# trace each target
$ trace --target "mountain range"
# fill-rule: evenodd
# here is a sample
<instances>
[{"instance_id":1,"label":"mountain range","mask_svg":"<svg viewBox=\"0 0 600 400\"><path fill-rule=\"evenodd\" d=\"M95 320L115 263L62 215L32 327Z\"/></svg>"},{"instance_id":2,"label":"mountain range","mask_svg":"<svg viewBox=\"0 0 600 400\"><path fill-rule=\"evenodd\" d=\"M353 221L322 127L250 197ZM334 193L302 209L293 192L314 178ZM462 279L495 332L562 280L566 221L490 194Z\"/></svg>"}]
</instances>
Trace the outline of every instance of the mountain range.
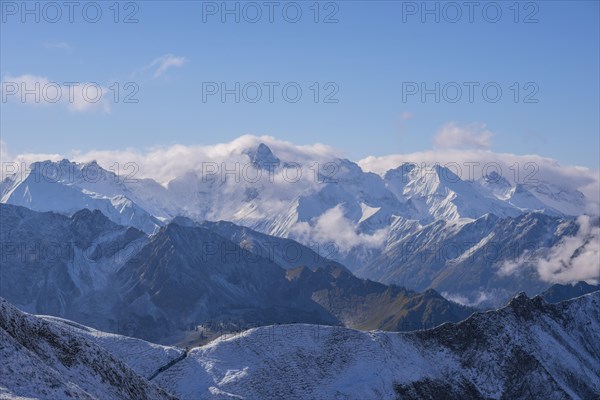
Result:
<instances>
[{"instance_id":1,"label":"mountain range","mask_svg":"<svg viewBox=\"0 0 600 400\"><path fill-rule=\"evenodd\" d=\"M37 212L18 206L0 204L0 242L2 246L2 267L0 271L0 294L27 312L63 317L100 329L164 343L178 343L199 336L199 326L210 324L230 324L238 329L276 323L304 323L338 325L367 329L405 330L432 327L447 321L460 321L475 310L447 300L431 289L422 293L355 277L347 268L290 239L275 238L231 223L194 223L184 219L178 219L162 227L152 236L134 228L117 225L97 210L81 210L70 216L49 212ZM262 251L267 248L274 249L270 254Z\"/></svg>"},{"instance_id":2,"label":"mountain range","mask_svg":"<svg viewBox=\"0 0 600 400\"><path fill-rule=\"evenodd\" d=\"M597 398L600 394L600 291L600 219L581 192L542 173L543 179L511 179L492 169L478 177L464 178L458 165L428 165L405 162L376 175L353 161L276 142L276 153L262 141L253 140L249 147L219 149L220 158L191 165L163 180L135 176L139 166L128 162L134 172L126 175L117 163L104 167L96 162L40 161L0 181L0 302L0 354L11 362L0 365L0 398L90 399L335 398L354 399L489 398Z\"/></svg>"},{"instance_id":3,"label":"mountain range","mask_svg":"<svg viewBox=\"0 0 600 400\"><path fill-rule=\"evenodd\" d=\"M148 235L157 233L172 220L185 224L214 224L227 239L241 244L235 233L227 233L227 222L249 228L259 234L294 240L338 262L360 277L421 291L434 289L464 304L487 307L501 305L518 290L534 295L554 283L582 280L598 281L598 272L583 265L598 248L600 224L597 216L585 214L588 201L581 192L555 182L530 179L513 180L495 171L468 180L453 166L404 163L380 175L363 171L359 165L347 159L315 157L297 148L282 148L282 156L275 154L267 144L255 140L255 145L227 154L220 163L203 161L163 183L150 179L119 175L95 162L77 163L66 160L35 162L27 171L7 176L0 184L1 203L23 206L38 211L52 211L70 216L85 208L100 211L117 225L134 227ZM547 267L548 262L556 261L556 267Z\"/></svg>"}]
</instances>

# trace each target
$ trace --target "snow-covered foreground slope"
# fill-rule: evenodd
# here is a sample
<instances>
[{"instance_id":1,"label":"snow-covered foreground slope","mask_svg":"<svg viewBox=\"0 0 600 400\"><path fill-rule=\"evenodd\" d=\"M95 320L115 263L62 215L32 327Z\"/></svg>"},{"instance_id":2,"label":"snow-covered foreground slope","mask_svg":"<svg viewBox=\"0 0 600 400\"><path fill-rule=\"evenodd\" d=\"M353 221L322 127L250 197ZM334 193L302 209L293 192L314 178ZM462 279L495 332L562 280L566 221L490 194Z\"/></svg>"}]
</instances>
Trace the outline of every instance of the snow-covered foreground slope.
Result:
<instances>
[{"instance_id":1,"label":"snow-covered foreground slope","mask_svg":"<svg viewBox=\"0 0 600 400\"><path fill-rule=\"evenodd\" d=\"M49 322L66 330L81 336L105 349L110 353L124 362L137 373L145 378L149 378L161 367L169 363L171 360L176 359L184 354L184 350L180 348L171 346L164 346L152 343L136 338L100 331L77 323L66 319L51 316L37 315L37 317Z\"/></svg>"},{"instance_id":2,"label":"snow-covered foreground slope","mask_svg":"<svg viewBox=\"0 0 600 400\"><path fill-rule=\"evenodd\" d=\"M408 333L364 332L345 328L303 324L267 326L224 336L207 345L187 351L172 347L160 346L137 339L100 332L67 320L24 314L0 297L0 398L61 399L158 399L177 398L185 400L212 399L501 399L591 399L600 397L600 291L556 304L546 303L541 296L531 299L522 294L516 297L503 309L475 314L459 324L448 323L433 329Z\"/></svg>"},{"instance_id":3,"label":"snow-covered foreground slope","mask_svg":"<svg viewBox=\"0 0 600 400\"><path fill-rule=\"evenodd\" d=\"M83 399L109 400L114 399L130 400L135 399L169 399L174 398L133 371L129 366L93 341L62 326L22 312L0 297L0 378L0 398L13 399L42 399L46 400Z\"/></svg>"},{"instance_id":4,"label":"snow-covered foreground slope","mask_svg":"<svg viewBox=\"0 0 600 400\"><path fill-rule=\"evenodd\" d=\"M574 299L556 304L547 304L539 297L530 300L524 295L517 296L504 309L475 314L459 324L446 324L430 330L405 333L364 332L341 328L310 325L287 325L256 328L230 338L223 338L203 347L192 349L186 358L158 376L155 382L182 399L269 399L274 398L297 399L416 399L429 398L460 399L533 399L591 399L600 397L600 291Z\"/></svg>"}]
</instances>

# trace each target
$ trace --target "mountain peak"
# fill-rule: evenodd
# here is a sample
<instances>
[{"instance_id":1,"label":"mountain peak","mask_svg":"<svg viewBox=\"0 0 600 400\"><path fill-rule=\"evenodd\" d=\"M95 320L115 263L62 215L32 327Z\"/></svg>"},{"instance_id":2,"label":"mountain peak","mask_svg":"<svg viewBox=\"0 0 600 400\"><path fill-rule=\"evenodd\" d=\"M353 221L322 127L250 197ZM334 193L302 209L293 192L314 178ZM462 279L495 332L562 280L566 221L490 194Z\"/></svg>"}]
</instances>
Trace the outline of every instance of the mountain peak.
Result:
<instances>
[{"instance_id":1,"label":"mountain peak","mask_svg":"<svg viewBox=\"0 0 600 400\"><path fill-rule=\"evenodd\" d=\"M543 307L544 301L541 296L537 296L533 298L528 297L525 292L520 292L508 303L508 307L518 316L527 319L533 318L534 311L539 310Z\"/></svg>"},{"instance_id":2,"label":"mountain peak","mask_svg":"<svg viewBox=\"0 0 600 400\"><path fill-rule=\"evenodd\" d=\"M265 144L261 142L256 149L244 151L249 157L252 163L257 167L261 169L267 169L276 168L281 162L281 160L275 156L269 147Z\"/></svg>"},{"instance_id":3,"label":"mountain peak","mask_svg":"<svg viewBox=\"0 0 600 400\"><path fill-rule=\"evenodd\" d=\"M490 186L492 185L496 186L501 187L511 188L511 185L507 179L501 175L496 171L492 171L481 178L482 183L486 186Z\"/></svg>"},{"instance_id":4,"label":"mountain peak","mask_svg":"<svg viewBox=\"0 0 600 400\"><path fill-rule=\"evenodd\" d=\"M87 248L93 242L93 238L97 236L102 232L106 232L113 231L119 228L119 226L98 210L83 209L78 211L71 216L70 230L76 235L78 243L84 248Z\"/></svg>"},{"instance_id":5,"label":"mountain peak","mask_svg":"<svg viewBox=\"0 0 600 400\"><path fill-rule=\"evenodd\" d=\"M418 167L416 164L408 162L402 164L396 168L388 170L385 174L384 177L385 180L390 180L398 178L398 179L402 179L404 183L407 183L409 178L406 176Z\"/></svg>"}]
</instances>

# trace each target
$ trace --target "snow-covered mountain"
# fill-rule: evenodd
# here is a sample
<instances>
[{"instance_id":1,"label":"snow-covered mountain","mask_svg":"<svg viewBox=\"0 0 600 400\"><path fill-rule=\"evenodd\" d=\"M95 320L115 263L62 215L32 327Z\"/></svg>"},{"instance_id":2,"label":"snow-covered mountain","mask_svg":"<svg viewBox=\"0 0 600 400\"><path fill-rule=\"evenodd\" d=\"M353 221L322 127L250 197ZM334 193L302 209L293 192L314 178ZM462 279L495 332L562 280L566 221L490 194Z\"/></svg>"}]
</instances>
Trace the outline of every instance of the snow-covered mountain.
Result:
<instances>
[{"instance_id":1,"label":"snow-covered mountain","mask_svg":"<svg viewBox=\"0 0 600 400\"><path fill-rule=\"evenodd\" d=\"M57 326L78 336L82 336L85 340L103 348L115 357L122 361L135 372L139 375L147 379L151 378L160 369L174 360L176 360L185 355L185 349L172 346L165 346L149 342L136 338L102 331L65 319L57 317L45 315L36 315L36 317L48 322L52 325Z\"/></svg>"},{"instance_id":2,"label":"snow-covered mountain","mask_svg":"<svg viewBox=\"0 0 600 400\"><path fill-rule=\"evenodd\" d=\"M69 213L85 208L101 210L115 222L134 226L151 233L161 221L180 215L197 220L227 220L280 236L299 236L304 222L314 226L315 220L337 207L355 230L368 232L389 226L394 215L423 223L438 220L475 219L489 213L502 217L515 216L524 212L544 211L562 215L576 216L585 213L585 199L580 192L542 181L535 184L513 183L494 172L476 180L467 180L441 165L423 166L407 163L390 170L382 176L364 171L354 162L339 158L306 158L304 153L287 151L288 159L281 159L264 143L256 142L255 147L240 149L226 156L221 163L201 162L162 185L150 179L138 179L134 176L117 175L93 162L81 164L64 160L57 162L35 162L29 169L6 177L0 185L1 202L25 206L36 210Z\"/></svg>"},{"instance_id":3,"label":"snow-covered mountain","mask_svg":"<svg viewBox=\"0 0 600 400\"><path fill-rule=\"evenodd\" d=\"M432 329L406 333L366 332L339 327L301 324L267 326L224 335L207 345L190 349L162 346L125 336L110 334L59 318L24 314L0 297L0 350L3 358L11 362L0 364L0 392L2 398L85 399L217 399L232 398L263 399L267 398L310 399L336 398L347 399L414 399L431 398L464 399L532 399L591 399L600 396L600 291L555 304L546 303L541 296L531 299L520 293L503 309L476 314L457 324L447 323Z\"/></svg>"},{"instance_id":4,"label":"snow-covered mountain","mask_svg":"<svg viewBox=\"0 0 600 400\"><path fill-rule=\"evenodd\" d=\"M587 201L582 193L559 182L551 182L546 174L534 184L530 180L519 182L492 171L479 178L468 179L451 166L404 163L382 174L366 172L354 162L325 153L316 155L294 145L271 141L277 152L260 138L251 138L244 148L223 147L215 161L200 160L161 184L149 178L123 177L92 162L83 164L66 161L35 163L28 173L11 175L0 183L1 200L5 203L22 205L35 210L54 211L70 215L82 208L99 210L120 225L132 226L151 234L174 218L184 217L199 224L208 221L229 221L268 235L292 239L344 265L360 276L421 290L432 288L444 291L468 303L476 303L482 292L497 306L519 289L533 294L556 282L583 280L598 281L600 277L584 267L581 273L581 254L594 254L599 239L597 229L577 229L583 223L575 218L585 213ZM553 245L566 252L572 248L571 254L561 254L559 267L541 267L553 253ZM223 232L231 240L246 247L261 243L255 238L229 236ZM506 277L521 274L521 286L515 289ZM526 257L510 257L506 255L508 249ZM499 256L492 254L495 245L501 247ZM436 261L430 253L439 253ZM540 226L550 229L542 233ZM449 255L441 253L450 248Z\"/></svg>"},{"instance_id":5,"label":"snow-covered mountain","mask_svg":"<svg viewBox=\"0 0 600 400\"><path fill-rule=\"evenodd\" d=\"M600 291L559 304L546 304L540 296L532 299L520 294L501 310L475 314L459 324L448 324L429 330L406 333L364 332L343 328L308 325L290 325L263 327L219 339L208 345L192 349L185 358L158 376L154 381L166 390L184 399L242 398L251 399L277 398L296 399L475 399L591 399L600 397Z\"/></svg>"},{"instance_id":6,"label":"snow-covered mountain","mask_svg":"<svg viewBox=\"0 0 600 400\"><path fill-rule=\"evenodd\" d=\"M99 211L81 210L69 217L51 212L36 212L23 207L0 204L0 239L2 254L0 269L0 295L26 311L44 314L63 315L87 324L105 324L104 313L97 311L108 307L107 300L102 293L112 288L111 278L125 262L138 252L147 239L144 233L134 228L120 226L111 221Z\"/></svg>"},{"instance_id":7,"label":"snow-covered mountain","mask_svg":"<svg viewBox=\"0 0 600 400\"><path fill-rule=\"evenodd\" d=\"M98 400L120 399L124 400L137 399L176 399L137 373L118 356L113 355L102 346L62 325L21 312L4 299L0 298L0 395L4 399L30 399L63 400L69 398L75 399Z\"/></svg>"},{"instance_id":8,"label":"snow-covered mountain","mask_svg":"<svg viewBox=\"0 0 600 400\"><path fill-rule=\"evenodd\" d=\"M447 222L440 220L425 226L413 234L388 242L384 250L370 262L355 272L361 276L367 276L382 282L392 282L419 290L433 288L467 304L477 304L481 306L498 306L517 291L524 291L531 295L539 293L550 285L541 278L537 265L540 259L546 259L551 249L561 247L564 239L577 237L580 226L576 220L556 217L541 213L530 213L502 219L490 213L472 221ZM581 245L585 245L586 240L597 241L596 236L584 234ZM573 255L578 255L573 248Z\"/></svg>"},{"instance_id":9,"label":"snow-covered mountain","mask_svg":"<svg viewBox=\"0 0 600 400\"><path fill-rule=\"evenodd\" d=\"M62 160L58 162L45 161L33 163L28 171L23 171L7 177L0 183L0 201L4 203L23 206L38 211L51 211L70 215L82 209L98 210L109 217L112 221L121 225L133 226L146 232L151 233L161 225L160 217L164 217L163 213L150 205L151 199L144 200L136 195L128 185L125 180L114 173L101 167L95 162L83 164ZM149 181L143 181L149 186L157 187Z\"/></svg>"}]
</instances>

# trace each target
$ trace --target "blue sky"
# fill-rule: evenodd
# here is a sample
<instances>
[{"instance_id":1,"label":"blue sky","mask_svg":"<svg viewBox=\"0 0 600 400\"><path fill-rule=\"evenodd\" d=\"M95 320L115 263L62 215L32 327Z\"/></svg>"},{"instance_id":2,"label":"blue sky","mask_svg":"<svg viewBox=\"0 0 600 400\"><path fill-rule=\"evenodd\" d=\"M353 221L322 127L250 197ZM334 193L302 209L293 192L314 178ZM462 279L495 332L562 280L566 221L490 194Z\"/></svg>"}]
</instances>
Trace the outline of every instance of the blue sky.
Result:
<instances>
[{"instance_id":1,"label":"blue sky","mask_svg":"<svg viewBox=\"0 0 600 400\"><path fill-rule=\"evenodd\" d=\"M202 15L214 5L220 9L222 2L180 1L146 1L137 3L136 23L123 23L122 18L136 9L120 2L119 22L115 24L111 2L101 3L102 15L98 23L85 22L81 8L75 10L72 24L64 8L57 23L50 23L54 10L40 11L40 23L30 14L25 22L3 1L0 66L3 83L19 81L26 75L51 82L96 82L105 88L100 107L80 107L62 102L38 105L19 102L19 93L2 99L0 134L11 152L67 153L72 150L139 148L175 144L209 144L229 141L244 134L270 135L299 144L319 142L344 150L349 158L422 151L437 147L468 146L518 154L539 154L569 164L599 168L600 14L599 1L572 1L520 2L517 17L512 2L498 2L503 15L493 24L495 8L482 1L475 10L470 24L466 8L456 24L449 21L455 14L448 8L437 23L430 14L423 23L419 8L416 15L407 14L413 4L422 8L422 2L364 1L321 2L317 24L312 2L298 2L303 15L296 24L286 21L282 10L289 2L276 2L273 24L269 22L268 9L261 6L263 14L257 23L247 22L241 10L239 24L231 14L223 24L219 9L216 15ZM224 103L217 94L203 99L206 82L225 83L230 88L256 81L263 90L261 99L254 104L229 94ZM436 103L432 94L423 102L418 94L402 98L408 81L429 87L455 82L463 88L462 97L454 103L447 101L455 95L452 89ZM285 100L280 88L291 81L302 89L302 98L296 104ZM481 87L488 82L502 89L502 96L495 104L484 99ZM127 82L137 84L136 104L122 102ZM450 124L462 131L448 142L440 132ZM113 103L114 91L105 90L116 83L121 87L119 103ZM478 82L471 103L464 82ZM323 103L324 96L337 88L336 103ZM277 82L271 103L264 82ZM533 90L538 103L523 102ZM323 23L323 18L332 13L337 23ZM286 17L293 20L295 7L288 6ZM537 23L523 23L532 12ZM519 87L519 99L515 102L515 81ZM316 81L319 88L318 102L314 101ZM253 18L253 10L248 8L246 18ZM254 97L252 85L247 96Z\"/></svg>"}]
</instances>

